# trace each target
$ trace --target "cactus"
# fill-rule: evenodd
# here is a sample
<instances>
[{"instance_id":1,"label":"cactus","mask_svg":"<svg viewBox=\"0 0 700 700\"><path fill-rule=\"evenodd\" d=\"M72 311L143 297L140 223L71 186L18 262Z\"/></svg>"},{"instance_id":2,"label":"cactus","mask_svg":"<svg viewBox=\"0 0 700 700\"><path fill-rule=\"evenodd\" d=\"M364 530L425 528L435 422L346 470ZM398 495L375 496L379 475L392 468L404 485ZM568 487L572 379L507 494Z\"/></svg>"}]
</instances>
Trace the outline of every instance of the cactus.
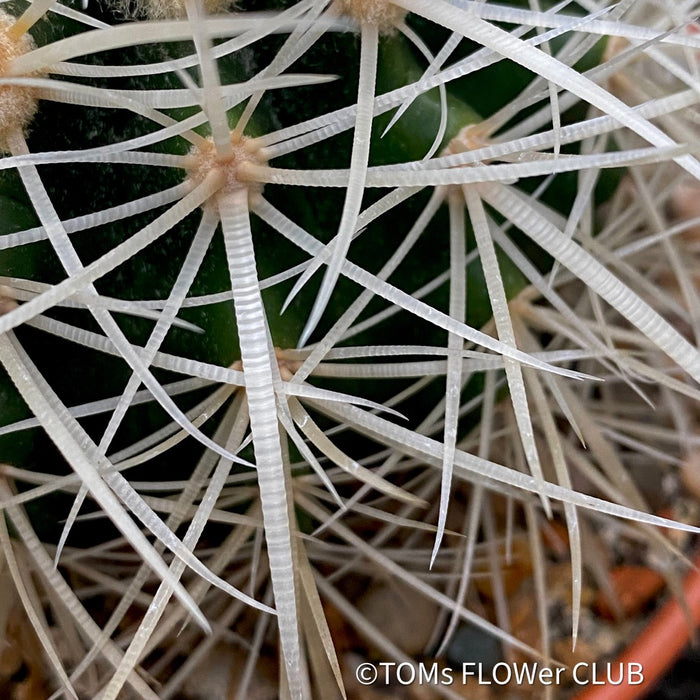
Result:
<instances>
[{"instance_id":1,"label":"cactus","mask_svg":"<svg viewBox=\"0 0 700 700\"><path fill-rule=\"evenodd\" d=\"M265 640L277 640L280 698L345 697L342 672L323 604L335 606L384 658L414 662L356 607L358 582L388 575L438 606L430 653L441 656L462 621L475 625L511 648L553 661L546 619L545 562L539 532L547 517L566 523L572 571L572 638L578 635L583 577L598 570L591 535L609 515L630 522L649 550L666 560L673 548L657 527L698 532L692 525L654 515L629 470L632 463L672 469L694 454L692 405L698 396L700 315L693 268L695 214L683 212L683 193L697 191L698 39L692 2L471 2L467 0L242 0L235 4L193 0L144 0L83 6L37 1L7 3L0 15L0 354L0 501L6 517L0 527L5 562L51 669L51 687L69 697L173 697L217 641L236 639L246 667L236 692L246 698ZM542 635L537 650L510 633L501 564L516 530L528 538ZM479 551L488 552L497 614L493 620L472 609L474 569ZM96 592L114 605L106 617L89 600ZM679 568L665 574L675 586Z\"/></svg>"}]
</instances>

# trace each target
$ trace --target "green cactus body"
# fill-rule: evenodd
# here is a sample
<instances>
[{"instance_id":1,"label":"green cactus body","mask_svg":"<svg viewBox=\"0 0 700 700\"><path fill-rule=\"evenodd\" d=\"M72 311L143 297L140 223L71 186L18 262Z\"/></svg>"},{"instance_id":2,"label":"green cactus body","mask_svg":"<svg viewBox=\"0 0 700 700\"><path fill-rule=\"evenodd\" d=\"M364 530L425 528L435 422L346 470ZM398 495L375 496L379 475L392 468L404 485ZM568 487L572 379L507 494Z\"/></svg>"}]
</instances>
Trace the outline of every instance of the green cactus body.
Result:
<instances>
[{"instance_id":1,"label":"green cactus body","mask_svg":"<svg viewBox=\"0 0 700 700\"><path fill-rule=\"evenodd\" d=\"M183 176L169 169L103 164L78 164L74 166L46 166L44 182L63 219L69 219L177 185ZM36 151L86 149L147 134L147 121L116 110L85 110L76 106L44 103L30 131L29 146ZM165 299L176 277L196 226L195 217L188 217L159 242L102 279L98 289L106 296L129 299ZM35 341L43 372L60 363L62 373L52 376L52 385L68 404L77 404L117 393L129 377L128 368L98 352L80 351L72 344L39 336ZM240 358L232 301L183 310L179 316L202 330L170 329L162 351L226 366ZM374 121L371 151L372 164L419 160L430 147L440 118L440 97L433 91L420 95L392 130L382 137L389 116ZM331 196L318 200L313 190L279 188L269 193L272 201L293 211L297 221L320 239L327 239L336 226L340 200ZM313 297L314 283L280 314L289 285L277 285L264 293L273 342L281 348L295 347ZM1 274L56 283L65 275L48 241L5 250L0 257ZM355 243L355 260L372 272L397 247L401 230L409 228L418 210L414 202L400 210L391 229L376 224ZM381 39L377 94L387 92L419 78L421 70L405 39L395 35ZM427 266L424 254L407 261L400 271L404 288L418 288L448 268L447 244L441 236L442 219L432 223L435 238L426 235L425 249L435 253ZM255 229L257 272L263 280L286 269L292 259L302 260L295 248L259 223ZM215 238L190 293L195 296L225 292L229 281L222 241ZM121 242L129 235L120 221L72 236L80 257L87 263ZM31 204L18 178L6 175L2 191L14 198L5 221L8 233L38 223L31 218ZM100 55L100 63L124 62L145 63L184 56L187 48L174 45L157 45ZM469 277L468 322L478 328L489 319L490 309L478 261L471 263ZM165 417L157 409L135 408L123 427L125 445L163 424ZM275 98L269 119L279 120L318 110L318 106L289 90L282 99ZM342 53L352 55L358 50L353 36L331 37L304 61L318 66ZM448 94L449 117L444 143L448 143L461 128L479 118L466 104ZM304 166L333 167L349 159L348 144L325 146L305 161ZM131 342L142 345L148 336L152 321L121 315L118 322ZM170 74L155 77L124 79L123 89L174 89L178 81ZM249 53L240 58L236 55L220 62L221 81L227 83L245 79ZM338 317L357 292L354 284L341 281L330 307L325 327ZM417 332L409 318L394 325L387 339L400 329L407 343L424 340L426 330L437 343L444 335L426 327ZM504 256L503 261L510 296L518 292L526 282ZM186 155L188 146L179 138L157 145L157 151ZM15 452L16 440L6 441L3 458L18 463L26 459L25 451ZM50 29L39 31L39 42L59 39L61 21L55 21ZM16 409L3 414L3 423L12 423L22 413ZM185 120L194 110L171 110L172 117ZM67 133L51 130L53 122L73 125ZM446 309L445 288L436 295L434 302ZM45 447L37 447L34 464L45 459ZM260 125L251 123L247 130L252 136L261 132ZM345 85L343 98L350 100L352 86ZM129 225L145 224L150 219L144 215ZM283 165L300 165L299 160L281 159ZM229 113L229 121L234 124L240 109ZM377 342L371 332L358 339ZM13 391L7 378L3 389L10 395ZM66 21L66 37L75 29ZM254 59L263 63L265 51Z\"/></svg>"}]
</instances>

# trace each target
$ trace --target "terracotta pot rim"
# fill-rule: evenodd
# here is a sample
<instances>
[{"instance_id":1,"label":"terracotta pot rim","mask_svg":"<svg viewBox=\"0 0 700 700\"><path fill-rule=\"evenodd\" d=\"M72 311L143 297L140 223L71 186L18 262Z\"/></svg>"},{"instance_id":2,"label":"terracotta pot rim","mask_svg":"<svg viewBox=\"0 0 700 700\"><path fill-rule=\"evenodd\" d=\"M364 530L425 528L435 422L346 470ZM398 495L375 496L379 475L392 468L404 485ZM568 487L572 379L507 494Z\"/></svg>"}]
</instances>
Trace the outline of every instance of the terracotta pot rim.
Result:
<instances>
[{"instance_id":1,"label":"terracotta pot rim","mask_svg":"<svg viewBox=\"0 0 700 700\"><path fill-rule=\"evenodd\" d=\"M685 599L688 613L692 620L692 626L688 624L688 620L677 600L673 598L663 605L643 631L613 662L617 669L617 664L637 663L641 665L645 681L638 685L630 685L626 680L620 685L605 685L587 686L585 690L575 696L576 700L638 700L652 689L665 672L681 654L690 639L694 629L700 625L700 551L694 561L694 567L687 575L684 584Z\"/></svg>"}]
</instances>

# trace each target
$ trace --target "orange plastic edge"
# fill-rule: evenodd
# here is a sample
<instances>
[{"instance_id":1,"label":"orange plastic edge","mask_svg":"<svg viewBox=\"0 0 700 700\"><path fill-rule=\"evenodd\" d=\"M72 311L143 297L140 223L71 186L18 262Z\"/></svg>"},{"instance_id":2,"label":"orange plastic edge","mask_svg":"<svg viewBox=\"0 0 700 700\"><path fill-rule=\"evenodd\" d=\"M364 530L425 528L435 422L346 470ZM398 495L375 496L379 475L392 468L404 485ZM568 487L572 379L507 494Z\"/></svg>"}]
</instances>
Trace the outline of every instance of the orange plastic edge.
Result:
<instances>
[{"instance_id":1,"label":"orange plastic edge","mask_svg":"<svg viewBox=\"0 0 700 700\"><path fill-rule=\"evenodd\" d=\"M695 569L688 574L684 583L685 596L694 627L690 628L678 602L674 598L666 603L652 619L650 623L636 639L615 661L614 665L633 663L641 664L645 681L638 685L630 685L625 679L621 685L603 685L589 686L576 696L576 700L637 700L650 691L664 673L681 654L689 640L694 628L700 625L700 552L695 561Z\"/></svg>"}]
</instances>

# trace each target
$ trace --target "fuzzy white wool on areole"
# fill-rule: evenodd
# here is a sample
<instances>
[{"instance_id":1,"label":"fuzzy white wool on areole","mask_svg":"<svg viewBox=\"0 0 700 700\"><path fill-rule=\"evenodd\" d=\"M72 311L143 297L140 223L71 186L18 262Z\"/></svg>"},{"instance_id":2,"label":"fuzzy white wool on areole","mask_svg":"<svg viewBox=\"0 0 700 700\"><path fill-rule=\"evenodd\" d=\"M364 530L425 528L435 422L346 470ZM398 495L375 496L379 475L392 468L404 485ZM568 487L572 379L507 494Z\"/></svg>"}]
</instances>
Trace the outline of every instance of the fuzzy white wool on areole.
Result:
<instances>
[{"instance_id":1,"label":"fuzzy white wool on areole","mask_svg":"<svg viewBox=\"0 0 700 700\"><path fill-rule=\"evenodd\" d=\"M392 32L406 15L406 11L388 0L338 0L338 4L342 12L351 17L360 24L366 24L376 26L381 33Z\"/></svg>"},{"instance_id":2,"label":"fuzzy white wool on areole","mask_svg":"<svg viewBox=\"0 0 700 700\"><path fill-rule=\"evenodd\" d=\"M232 150L232 155L222 156L218 153L212 137L208 137L199 145L192 148L188 157L187 173L189 182L194 186L200 185L210 172L218 171L222 179L221 192L229 194L242 189L247 189L251 205L262 192L264 185L256 181L248 175L247 170L250 166L264 166L266 161L258 141L252 138L238 135L232 132L230 138Z\"/></svg>"},{"instance_id":3,"label":"fuzzy white wool on areole","mask_svg":"<svg viewBox=\"0 0 700 700\"><path fill-rule=\"evenodd\" d=\"M0 152L9 151L9 144L8 140L12 133L18 130L23 133L36 113L37 105L37 98L32 88L19 85L5 83L0 85ZM16 19L0 9L0 81L8 75L8 69L14 59L31 51L36 46L30 34L24 33L17 37L12 32Z\"/></svg>"}]
</instances>

